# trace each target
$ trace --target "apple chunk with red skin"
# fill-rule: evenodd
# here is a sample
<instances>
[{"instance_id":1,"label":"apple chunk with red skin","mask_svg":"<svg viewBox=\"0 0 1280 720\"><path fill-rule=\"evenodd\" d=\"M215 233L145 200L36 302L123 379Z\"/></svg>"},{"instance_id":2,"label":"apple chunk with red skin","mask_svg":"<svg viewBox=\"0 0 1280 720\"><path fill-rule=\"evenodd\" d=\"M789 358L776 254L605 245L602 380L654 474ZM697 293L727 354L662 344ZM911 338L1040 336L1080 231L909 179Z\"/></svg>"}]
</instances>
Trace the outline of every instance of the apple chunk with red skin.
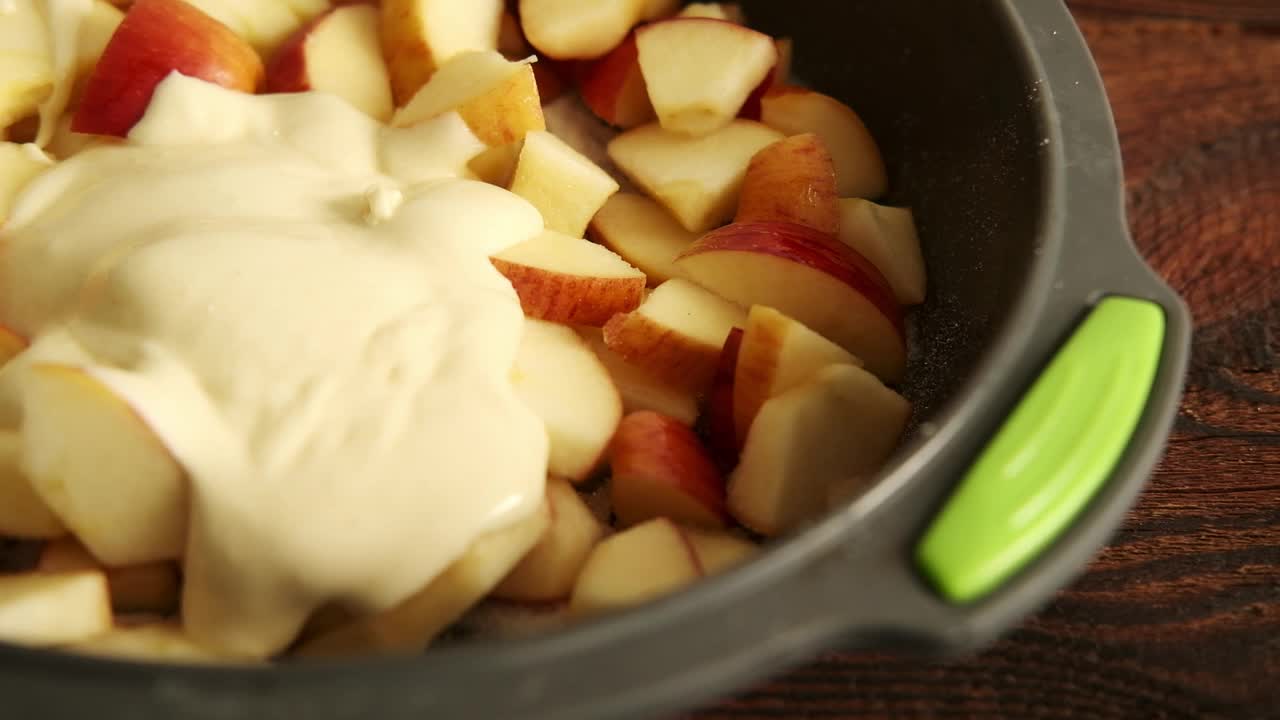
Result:
<instances>
[{"instance_id":1,"label":"apple chunk with red skin","mask_svg":"<svg viewBox=\"0 0 1280 720\"><path fill-rule=\"evenodd\" d=\"M837 174L840 197L876 198L884 194L888 187L887 171L880 151L872 135L855 111L835 98L811 90L787 86L778 86L770 89L761 100L761 122L788 135L813 133L821 137L831 153Z\"/></svg>"},{"instance_id":2,"label":"apple chunk with red skin","mask_svg":"<svg viewBox=\"0 0 1280 720\"><path fill-rule=\"evenodd\" d=\"M674 262L677 256L692 245L699 235L687 230L663 207L651 199L639 194L621 192L612 196L596 214L589 225L589 236L612 250L646 274L651 284L660 284L680 274Z\"/></svg>"},{"instance_id":3,"label":"apple chunk with red skin","mask_svg":"<svg viewBox=\"0 0 1280 720\"><path fill-rule=\"evenodd\" d=\"M742 305L765 305L778 309L860 357L872 372L889 382L901 381L906 361L906 345L901 310L882 275L869 261L832 237L805 226L788 223L742 223L725 226L702 237L676 261L688 277L726 298Z\"/></svg>"},{"instance_id":4,"label":"apple chunk with red skin","mask_svg":"<svg viewBox=\"0 0 1280 720\"><path fill-rule=\"evenodd\" d=\"M585 60L601 57L622 42L630 30L641 18L645 10L645 0L593 0L589 3L578 0L519 0L519 14L527 40L541 53L558 60Z\"/></svg>"},{"instance_id":5,"label":"apple chunk with red skin","mask_svg":"<svg viewBox=\"0 0 1280 720\"><path fill-rule=\"evenodd\" d=\"M393 96L398 107L406 104L443 64L459 54L470 51L492 51L497 49L504 6L503 0L381 0L381 37L383 54L388 64Z\"/></svg>"},{"instance_id":6,"label":"apple chunk with red skin","mask_svg":"<svg viewBox=\"0 0 1280 720\"><path fill-rule=\"evenodd\" d=\"M901 304L914 305L924 302L926 291L926 274L924 258L912 211L908 208L882 206L864 199L852 198L840 200L841 220L839 239L871 261L883 274Z\"/></svg>"},{"instance_id":7,"label":"apple chunk with red skin","mask_svg":"<svg viewBox=\"0 0 1280 720\"><path fill-rule=\"evenodd\" d=\"M552 322L594 326L601 326L616 314L633 311L643 300L647 279L644 274L606 248L586 240L547 230L535 238L507 249L491 258L492 263L512 283L527 316Z\"/></svg>"},{"instance_id":8,"label":"apple chunk with red skin","mask_svg":"<svg viewBox=\"0 0 1280 720\"><path fill-rule=\"evenodd\" d=\"M790 222L808 226L825 233L834 234L840 229L841 214L835 168L824 142L816 134L806 133L781 140L763 149L752 158L745 177L735 222Z\"/></svg>"},{"instance_id":9,"label":"apple chunk with red skin","mask_svg":"<svg viewBox=\"0 0 1280 720\"><path fill-rule=\"evenodd\" d=\"M602 331L598 328L580 327L579 331L608 372L622 397L625 412L629 413L644 410L652 410L674 418L692 427L698 417L698 400L693 392L665 381L646 369L628 362L605 344Z\"/></svg>"},{"instance_id":10,"label":"apple chunk with red skin","mask_svg":"<svg viewBox=\"0 0 1280 720\"><path fill-rule=\"evenodd\" d=\"M649 410L630 414L621 421L610 447L611 480L610 491L614 511L622 526L631 526L659 517L666 517L681 523L708 528L722 528L726 521L724 479L698 436L686 425L675 419Z\"/></svg>"},{"instance_id":11,"label":"apple chunk with red skin","mask_svg":"<svg viewBox=\"0 0 1280 720\"><path fill-rule=\"evenodd\" d=\"M454 56L438 68L407 104L394 114L391 124L396 127L413 126L451 111L456 111L480 140L491 146L503 145L520 140L528 133L545 129L545 120L535 78L529 62L508 60L495 51L465 51Z\"/></svg>"},{"instance_id":12,"label":"apple chunk with red skin","mask_svg":"<svg viewBox=\"0 0 1280 720\"><path fill-rule=\"evenodd\" d=\"M633 33L607 55L591 64L585 72L580 85L580 92L583 102L601 120L618 128L629 129L647 123L656 117L639 63L639 55L635 37Z\"/></svg>"},{"instance_id":13,"label":"apple chunk with red skin","mask_svg":"<svg viewBox=\"0 0 1280 720\"><path fill-rule=\"evenodd\" d=\"M137 0L113 35L87 82L71 126L74 132L124 137L145 113L157 85L170 73L176 72L235 90L252 93L262 81L264 71L260 58L252 47L227 27L182 0Z\"/></svg>"}]
</instances>

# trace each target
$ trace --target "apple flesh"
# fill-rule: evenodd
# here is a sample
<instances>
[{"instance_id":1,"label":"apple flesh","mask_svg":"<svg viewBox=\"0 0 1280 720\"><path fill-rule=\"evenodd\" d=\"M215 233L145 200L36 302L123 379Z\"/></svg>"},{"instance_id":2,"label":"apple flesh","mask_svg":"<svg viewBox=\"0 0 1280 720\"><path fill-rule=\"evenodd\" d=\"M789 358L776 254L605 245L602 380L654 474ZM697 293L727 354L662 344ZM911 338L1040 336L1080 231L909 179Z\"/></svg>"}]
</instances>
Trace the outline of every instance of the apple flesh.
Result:
<instances>
[{"instance_id":1,"label":"apple flesh","mask_svg":"<svg viewBox=\"0 0 1280 720\"><path fill-rule=\"evenodd\" d=\"M724 480L711 456L698 437L688 426L677 420L649 410L630 414L622 420L610 446L611 479L610 486L612 505L619 522L624 528L656 518L665 517L683 524L707 528L723 528L726 521Z\"/></svg>"},{"instance_id":2,"label":"apple flesh","mask_svg":"<svg viewBox=\"0 0 1280 720\"><path fill-rule=\"evenodd\" d=\"M888 184L886 167L877 144L861 119L850 107L829 96L802 88L779 86L771 89L761 100L761 122L788 135L813 133L821 137L831 153L837 174L839 195L843 197L877 198L886 192Z\"/></svg>"},{"instance_id":3,"label":"apple flesh","mask_svg":"<svg viewBox=\"0 0 1280 720\"><path fill-rule=\"evenodd\" d=\"M745 177L735 222L788 222L808 226L823 233L836 234L841 228L841 210L837 188L836 174L831 156L822 140L817 135L806 133L781 140L761 150L751 161Z\"/></svg>"},{"instance_id":4,"label":"apple flesh","mask_svg":"<svg viewBox=\"0 0 1280 720\"><path fill-rule=\"evenodd\" d=\"M451 111L457 112L481 141L490 146L503 145L520 140L528 133L545 129L545 121L534 75L529 62L508 60L495 51L467 51L454 56L440 67L403 108L395 112L391 124L396 127L412 126Z\"/></svg>"},{"instance_id":5,"label":"apple flesh","mask_svg":"<svg viewBox=\"0 0 1280 720\"><path fill-rule=\"evenodd\" d=\"M67 533L65 525L36 492L20 467L21 439L17 433L10 431L0 431L0 536L14 538L37 539L48 539L61 537Z\"/></svg>"},{"instance_id":6,"label":"apple flesh","mask_svg":"<svg viewBox=\"0 0 1280 720\"><path fill-rule=\"evenodd\" d=\"M256 51L229 28L182 0L137 0L131 7L104 50L86 85L71 126L75 132L124 137L144 114L157 85L173 71L231 89L251 93L255 91L264 76L263 66Z\"/></svg>"},{"instance_id":7,"label":"apple flesh","mask_svg":"<svg viewBox=\"0 0 1280 720\"><path fill-rule=\"evenodd\" d=\"M603 327L603 336L606 344L628 362L643 368L670 383L698 393L705 392L713 378L724 342L731 330L744 324L745 312L742 308L687 280L673 278L656 288L636 311L616 316Z\"/></svg>"},{"instance_id":8,"label":"apple flesh","mask_svg":"<svg viewBox=\"0 0 1280 720\"><path fill-rule=\"evenodd\" d=\"M619 192L611 197L592 219L588 231L589 237L609 248L646 274L650 284L660 284L681 274L674 260L679 254L688 249L697 238L699 234L688 231L666 210L656 202L645 196L633 193Z\"/></svg>"},{"instance_id":9,"label":"apple flesh","mask_svg":"<svg viewBox=\"0 0 1280 720\"><path fill-rule=\"evenodd\" d=\"M686 276L728 299L745 306L760 305L774 307L840 345L864 361L868 368L888 382L901 381L906 362L906 348L901 309L878 270L860 255L832 237L805 226L788 223L743 223L730 225L703 236L676 261Z\"/></svg>"},{"instance_id":10,"label":"apple flesh","mask_svg":"<svg viewBox=\"0 0 1280 720\"><path fill-rule=\"evenodd\" d=\"M492 257L493 264L511 282L519 297L526 316L557 323L601 326L616 314L634 310L642 302L647 281L644 274L601 245L548 230L530 240L512 247Z\"/></svg>"},{"instance_id":11,"label":"apple flesh","mask_svg":"<svg viewBox=\"0 0 1280 720\"><path fill-rule=\"evenodd\" d=\"M80 571L61 573L35 572L0 576L0 641L32 646L51 646L79 641L109 631L113 621L106 579L100 571Z\"/></svg>"},{"instance_id":12,"label":"apple flesh","mask_svg":"<svg viewBox=\"0 0 1280 720\"><path fill-rule=\"evenodd\" d=\"M336 95L371 117L384 122L390 119L393 109L387 66L382 57L379 36L379 9L371 4L356 4L337 7L301 28L278 49L266 70L265 85L267 92L298 92L314 90Z\"/></svg>"},{"instance_id":13,"label":"apple flesh","mask_svg":"<svg viewBox=\"0 0 1280 720\"><path fill-rule=\"evenodd\" d=\"M136 626L114 627L104 633L63 646L67 650L88 655L124 660L188 664L200 664L230 662L247 662L247 660L222 655L195 643L176 623L150 623Z\"/></svg>"},{"instance_id":14,"label":"apple flesh","mask_svg":"<svg viewBox=\"0 0 1280 720\"><path fill-rule=\"evenodd\" d=\"M42 572L100 571L106 575L113 612L119 613L143 613L168 615L177 612L180 593L180 581L178 567L173 562L160 562L138 565L104 568L81 543L72 538L64 537L44 545L35 568Z\"/></svg>"},{"instance_id":15,"label":"apple flesh","mask_svg":"<svg viewBox=\"0 0 1280 720\"><path fill-rule=\"evenodd\" d=\"M827 509L830 488L851 478L868 478L878 471L897 445L910 415L910 404L869 373L853 365L843 364L824 368L808 382L767 400L753 422L739 464L729 479L728 503L731 514L745 526L767 536L776 536L814 520Z\"/></svg>"},{"instance_id":16,"label":"apple flesh","mask_svg":"<svg viewBox=\"0 0 1280 720\"><path fill-rule=\"evenodd\" d=\"M663 414L690 426L694 424L698 415L698 401L693 392L665 381L648 371L625 360L605 344L602 332L595 328L579 328L579 333L583 336L609 373L622 398L625 414L649 409Z\"/></svg>"},{"instance_id":17,"label":"apple flesh","mask_svg":"<svg viewBox=\"0 0 1280 720\"><path fill-rule=\"evenodd\" d=\"M620 44L645 11L646 0L597 0L587 3L576 0L519 0L519 14L527 40L541 53L558 60L580 59L585 60L601 57Z\"/></svg>"},{"instance_id":18,"label":"apple flesh","mask_svg":"<svg viewBox=\"0 0 1280 720\"><path fill-rule=\"evenodd\" d=\"M0 25L0 127L7 127L35 113L40 105L53 91L55 82L53 53L42 9L45 4L35 0L14 0Z\"/></svg>"},{"instance_id":19,"label":"apple flesh","mask_svg":"<svg viewBox=\"0 0 1280 720\"><path fill-rule=\"evenodd\" d=\"M693 137L663 129L657 124L644 125L626 132L613 139L608 146L608 155L633 183L665 207L690 232L703 233L730 219L735 212L748 165L758 151L784 137L781 133L754 121L734 120L724 127L703 137Z\"/></svg>"},{"instance_id":20,"label":"apple flesh","mask_svg":"<svg viewBox=\"0 0 1280 720\"><path fill-rule=\"evenodd\" d=\"M580 92L583 102L601 120L618 128L629 129L652 121L656 116L639 63L639 56L635 35L631 34L607 55L591 64L585 73L580 86Z\"/></svg>"},{"instance_id":21,"label":"apple flesh","mask_svg":"<svg viewBox=\"0 0 1280 720\"><path fill-rule=\"evenodd\" d=\"M841 220L839 239L865 257L879 269L892 289L898 301L905 306L923 303L926 293L926 272L922 250L913 215L909 208L885 207L863 199L852 198L840 200Z\"/></svg>"},{"instance_id":22,"label":"apple flesh","mask_svg":"<svg viewBox=\"0 0 1280 720\"><path fill-rule=\"evenodd\" d=\"M552 477L547 483L547 504L550 517L550 525L539 541L494 590L492 597L527 602L548 602L562 600L569 596L585 561L594 546L605 535L605 528L569 483Z\"/></svg>"},{"instance_id":23,"label":"apple flesh","mask_svg":"<svg viewBox=\"0 0 1280 720\"><path fill-rule=\"evenodd\" d=\"M676 18L643 26L636 31L638 60L649 96L661 125L664 129L688 135L703 136L726 126L735 118L754 89L767 78L777 60L776 46L769 36L737 24L702 18Z\"/></svg>"},{"instance_id":24,"label":"apple flesh","mask_svg":"<svg viewBox=\"0 0 1280 720\"><path fill-rule=\"evenodd\" d=\"M657 518L609 537L597 544L584 564L570 600L570 611L575 614L587 614L619 609L644 603L687 586L703 576L701 564L683 531L676 523L666 518Z\"/></svg>"},{"instance_id":25,"label":"apple flesh","mask_svg":"<svg viewBox=\"0 0 1280 720\"><path fill-rule=\"evenodd\" d=\"M381 0L381 35L383 55L387 62L393 98L398 107L408 103L439 67L455 56L468 51L496 51L504 7L504 0Z\"/></svg>"},{"instance_id":26,"label":"apple flesh","mask_svg":"<svg viewBox=\"0 0 1280 720\"><path fill-rule=\"evenodd\" d=\"M0 224L6 220L14 202L25 187L37 176L54 165L52 160L33 145L24 145L8 142L0 142ZM22 340L8 329L0 327L0 353L12 348L14 339ZM1 354L0 359L6 359Z\"/></svg>"},{"instance_id":27,"label":"apple flesh","mask_svg":"<svg viewBox=\"0 0 1280 720\"><path fill-rule=\"evenodd\" d=\"M186 0L190 4L226 26L252 46L263 58L267 57L304 24L329 9L328 3L321 0L284 1L266 2L259 0ZM116 0L122 7L129 3L125 0Z\"/></svg>"},{"instance_id":28,"label":"apple flesh","mask_svg":"<svg viewBox=\"0 0 1280 720\"><path fill-rule=\"evenodd\" d=\"M588 158L554 135L545 131L535 131L528 134L525 138L509 189L535 206L543 216L547 228L575 237L582 237L592 217L620 187L611 176Z\"/></svg>"},{"instance_id":29,"label":"apple flesh","mask_svg":"<svg viewBox=\"0 0 1280 720\"><path fill-rule=\"evenodd\" d=\"M727 532L710 531L697 528L683 528L685 536L698 558L704 573L709 576L723 572L751 559L760 549L751 541Z\"/></svg>"}]
</instances>

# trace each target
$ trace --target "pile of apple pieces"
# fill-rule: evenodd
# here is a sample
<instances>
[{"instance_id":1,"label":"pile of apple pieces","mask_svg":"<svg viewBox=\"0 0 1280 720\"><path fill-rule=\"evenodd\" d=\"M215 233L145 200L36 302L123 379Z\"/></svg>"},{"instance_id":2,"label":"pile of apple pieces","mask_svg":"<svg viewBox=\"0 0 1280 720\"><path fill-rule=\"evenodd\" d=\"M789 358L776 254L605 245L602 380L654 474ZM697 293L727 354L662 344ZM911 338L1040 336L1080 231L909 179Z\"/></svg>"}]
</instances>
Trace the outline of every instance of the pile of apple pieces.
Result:
<instances>
[{"instance_id":1,"label":"pile of apple pieces","mask_svg":"<svg viewBox=\"0 0 1280 720\"><path fill-rule=\"evenodd\" d=\"M124 136L144 113L155 85L172 70L246 92L325 91L382 121L404 127L455 111L490 149L471 160L470 172L529 200L544 216L547 232L492 259L512 283L529 318L512 378L519 392L545 422L552 442L546 506L536 517L486 537L424 589L392 611L361 619L329 607L306 627L297 651L307 656L368 651L414 652L485 597L521 603L560 603L573 615L626 607L657 597L750 557L755 541L797 528L860 489L893 451L910 413L907 402L883 383L900 382L907 355L902 308L924 300L925 271L910 211L871 203L887 190L885 167L874 141L854 111L831 97L789 84L790 44L747 28L736 5L658 0L600 0L589 12L566 0L391 0L372 4L235 3L224 0L137 0L126 14L99 0L82 34L70 102L49 146L55 158ZM130 468L104 473L93 463L40 462L59 456L88 457L28 417L23 435L0 435L0 535L47 541L34 572L0 577L0 638L141 657L202 661L213 655L187 641L172 621L180 597L180 521L155 524L161 507L181 519L182 471L130 409L87 376L50 372L41 376L46 405L84 419L84 436L110 437ZM44 164L8 142L0 153L1 209ZM39 71L34 82L0 91L0 111L16 137L43 97ZM92 502L121 486L102 477L129 474L130 487L151 489L127 505ZM549 133L543 106L563 93L575 122ZM0 352L20 354L26 339L0 332ZM0 20L0 39L11 35L12 21Z\"/></svg>"}]
</instances>

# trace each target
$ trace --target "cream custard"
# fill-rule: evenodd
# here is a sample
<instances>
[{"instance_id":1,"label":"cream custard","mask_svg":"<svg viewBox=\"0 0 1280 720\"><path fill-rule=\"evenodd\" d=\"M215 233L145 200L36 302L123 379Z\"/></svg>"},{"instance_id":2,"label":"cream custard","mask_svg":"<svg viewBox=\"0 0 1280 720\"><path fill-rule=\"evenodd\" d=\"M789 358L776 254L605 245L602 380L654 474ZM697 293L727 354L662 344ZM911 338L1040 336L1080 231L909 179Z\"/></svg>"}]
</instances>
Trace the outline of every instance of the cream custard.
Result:
<instances>
[{"instance_id":1,"label":"cream custard","mask_svg":"<svg viewBox=\"0 0 1280 720\"><path fill-rule=\"evenodd\" d=\"M42 175L19 197L4 233L0 263L0 322L33 338L39 360L80 366L130 403L188 472L191 522L185 543L184 623L195 640L226 652L263 656L286 647L313 609L334 600L367 612L392 607L435 577L484 533L524 518L542 502L549 441L541 421L516 397L509 379L524 321L517 296L488 256L541 233L543 221L531 204L502 189L466 179L465 162L483 147L454 113L406 130L385 128L337 99L320 94L248 96L174 74L160 85L146 115L123 145L85 150ZM20 387L25 362L6 369L7 385Z\"/></svg>"}]
</instances>

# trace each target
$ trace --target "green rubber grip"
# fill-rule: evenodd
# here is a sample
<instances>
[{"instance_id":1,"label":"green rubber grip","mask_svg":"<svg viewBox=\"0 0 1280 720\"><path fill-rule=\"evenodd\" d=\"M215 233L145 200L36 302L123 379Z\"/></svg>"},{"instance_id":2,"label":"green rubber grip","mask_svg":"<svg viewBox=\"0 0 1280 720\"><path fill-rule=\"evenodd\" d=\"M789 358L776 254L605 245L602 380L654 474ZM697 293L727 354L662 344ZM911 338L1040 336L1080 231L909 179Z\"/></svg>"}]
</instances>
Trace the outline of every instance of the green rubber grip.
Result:
<instances>
[{"instance_id":1,"label":"green rubber grip","mask_svg":"<svg viewBox=\"0 0 1280 720\"><path fill-rule=\"evenodd\" d=\"M1165 316L1160 306L1147 301L1122 297L1106 297L1089 314L1036 381L963 478L916 548L918 565L947 599L960 604L975 601L996 589L1054 541L1107 481L1140 421L1156 375L1165 334Z\"/></svg>"}]
</instances>

